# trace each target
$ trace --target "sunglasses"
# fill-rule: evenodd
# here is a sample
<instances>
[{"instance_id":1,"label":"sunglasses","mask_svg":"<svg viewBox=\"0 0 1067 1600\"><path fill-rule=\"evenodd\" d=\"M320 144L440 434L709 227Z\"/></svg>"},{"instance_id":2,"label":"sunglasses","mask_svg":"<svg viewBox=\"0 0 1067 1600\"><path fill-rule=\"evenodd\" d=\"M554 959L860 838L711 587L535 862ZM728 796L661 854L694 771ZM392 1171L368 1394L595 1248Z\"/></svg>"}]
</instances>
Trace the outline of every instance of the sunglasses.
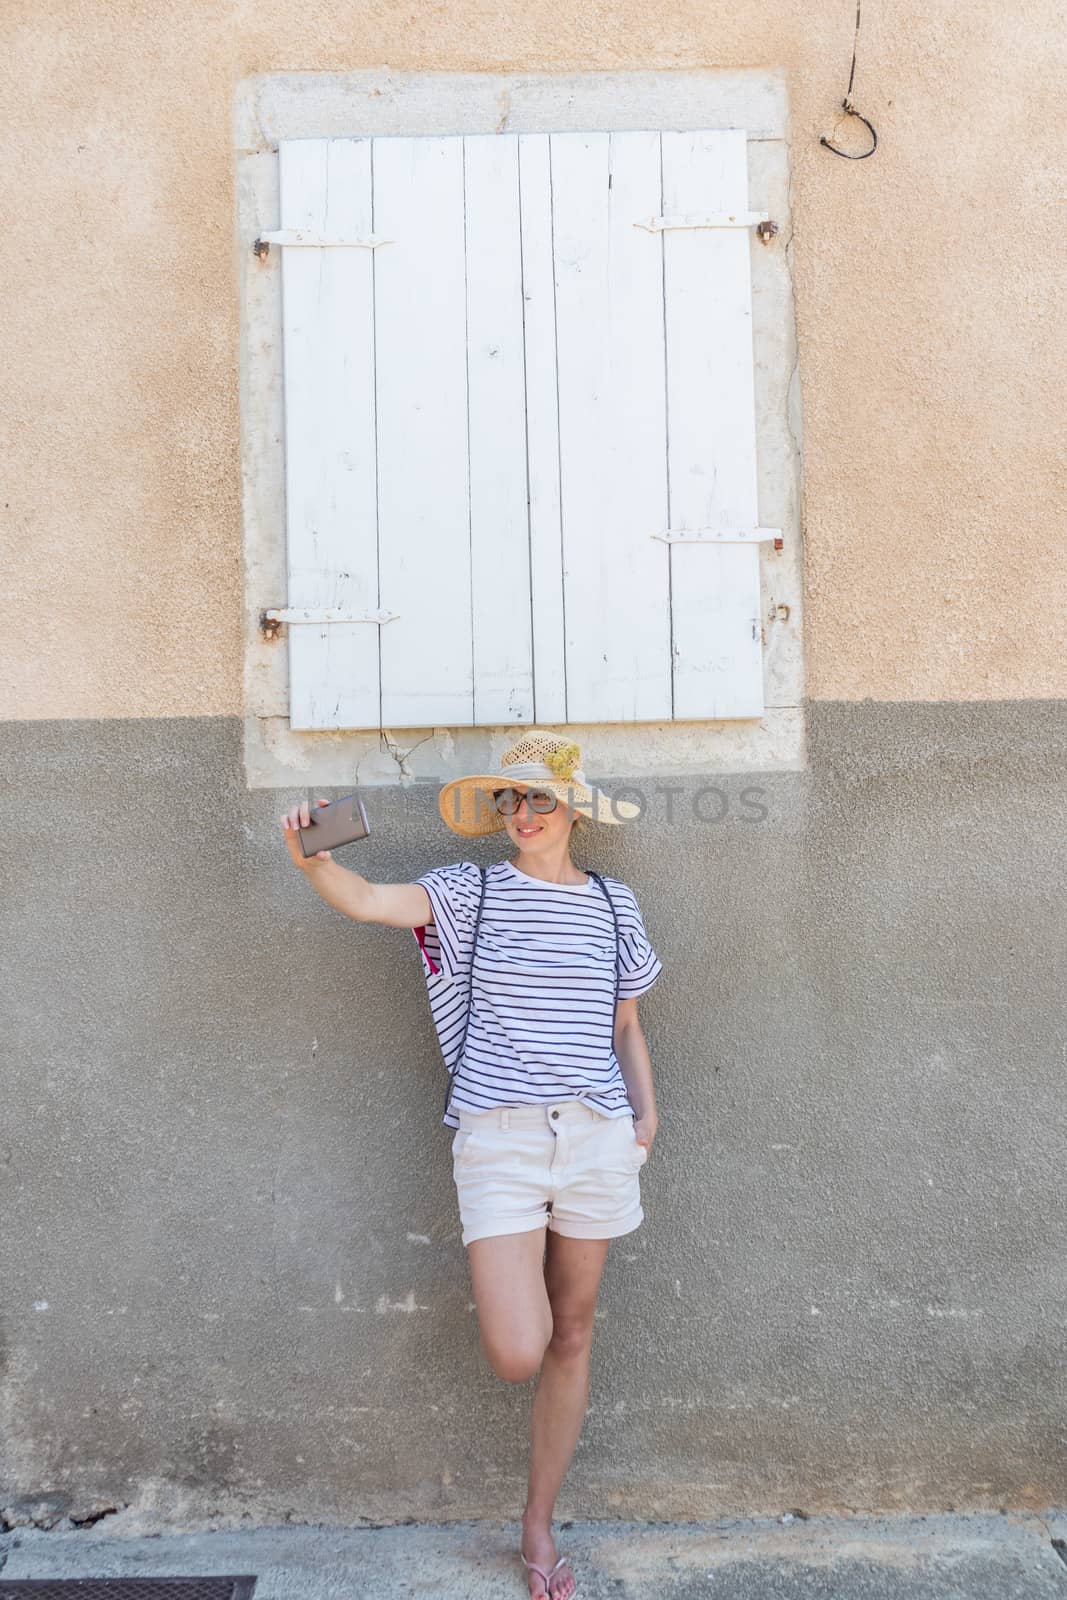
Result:
<instances>
[{"instance_id":1,"label":"sunglasses","mask_svg":"<svg viewBox=\"0 0 1067 1600\"><path fill-rule=\"evenodd\" d=\"M516 813L525 795L531 809L536 813L545 814L552 812L558 804L558 798L553 792L530 789L526 791L518 791L512 787L494 791L493 796L498 812L503 815L510 816Z\"/></svg>"}]
</instances>

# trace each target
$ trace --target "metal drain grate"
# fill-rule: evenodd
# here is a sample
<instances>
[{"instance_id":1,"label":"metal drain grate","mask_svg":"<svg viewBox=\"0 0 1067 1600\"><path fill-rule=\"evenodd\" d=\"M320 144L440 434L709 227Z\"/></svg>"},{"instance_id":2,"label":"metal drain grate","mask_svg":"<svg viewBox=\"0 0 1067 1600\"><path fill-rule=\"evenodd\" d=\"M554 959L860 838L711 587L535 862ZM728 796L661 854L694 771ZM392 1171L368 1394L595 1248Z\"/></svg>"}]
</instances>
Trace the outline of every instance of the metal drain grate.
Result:
<instances>
[{"instance_id":1,"label":"metal drain grate","mask_svg":"<svg viewBox=\"0 0 1067 1600\"><path fill-rule=\"evenodd\" d=\"M251 1600L257 1580L256 1576L200 1576L115 1578L91 1577L64 1579L0 1579L0 1600L85 1600Z\"/></svg>"}]
</instances>

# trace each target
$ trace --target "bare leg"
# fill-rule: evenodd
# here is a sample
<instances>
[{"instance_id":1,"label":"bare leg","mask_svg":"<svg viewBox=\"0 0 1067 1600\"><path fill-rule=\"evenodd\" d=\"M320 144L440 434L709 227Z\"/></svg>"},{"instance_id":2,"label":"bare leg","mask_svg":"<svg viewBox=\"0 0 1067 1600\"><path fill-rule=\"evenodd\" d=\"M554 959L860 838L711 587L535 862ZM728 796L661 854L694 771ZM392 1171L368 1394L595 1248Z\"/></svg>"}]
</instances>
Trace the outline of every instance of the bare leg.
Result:
<instances>
[{"instance_id":1,"label":"bare leg","mask_svg":"<svg viewBox=\"0 0 1067 1600\"><path fill-rule=\"evenodd\" d=\"M588 1401L590 1362L596 1301L611 1239L585 1240L568 1238L548 1231L545 1279L553 1314L553 1332L544 1352L532 1408L530 1465L527 1501L522 1520L523 1555L549 1571L559 1556L550 1528L555 1502L580 1436ZM577 1584L565 1565L550 1579L551 1600L568 1600ZM528 1572L531 1596L541 1596L545 1590L540 1576Z\"/></svg>"}]
</instances>

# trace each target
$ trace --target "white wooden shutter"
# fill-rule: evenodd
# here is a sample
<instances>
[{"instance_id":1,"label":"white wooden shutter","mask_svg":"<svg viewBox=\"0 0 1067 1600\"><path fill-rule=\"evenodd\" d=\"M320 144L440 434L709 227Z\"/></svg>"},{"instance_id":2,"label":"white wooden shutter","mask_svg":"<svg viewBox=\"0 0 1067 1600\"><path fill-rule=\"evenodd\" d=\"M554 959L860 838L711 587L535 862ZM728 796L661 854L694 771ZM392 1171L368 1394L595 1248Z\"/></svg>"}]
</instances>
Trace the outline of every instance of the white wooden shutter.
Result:
<instances>
[{"instance_id":1,"label":"white wooden shutter","mask_svg":"<svg viewBox=\"0 0 1067 1600\"><path fill-rule=\"evenodd\" d=\"M280 162L284 348L289 607L370 620L292 622L289 628L290 714L294 730L759 717L763 710L758 541L758 522L746 145L744 129L685 133L650 131L282 141Z\"/></svg>"}]
</instances>

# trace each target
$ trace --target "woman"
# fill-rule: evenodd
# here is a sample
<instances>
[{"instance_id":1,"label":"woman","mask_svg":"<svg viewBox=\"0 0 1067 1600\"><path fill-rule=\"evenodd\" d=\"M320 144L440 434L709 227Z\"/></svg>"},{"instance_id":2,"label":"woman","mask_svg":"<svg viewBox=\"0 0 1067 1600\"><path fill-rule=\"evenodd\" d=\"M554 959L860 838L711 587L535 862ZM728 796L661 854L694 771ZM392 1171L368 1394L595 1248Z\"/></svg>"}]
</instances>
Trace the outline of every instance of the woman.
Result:
<instances>
[{"instance_id":1,"label":"woman","mask_svg":"<svg viewBox=\"0 0 1067 1600\"><path fill-rule=\"evenodd\" d=\"M500 772L453 780L439 792L439 813L453 832L469 837L505 831L518 854L485 870L469 860L430 870L412 884L375 884L335 864L327 851L305 860L295 830L310 825L306 802L282 818L291 858L327 902L359 921L413 929L423 952L432 1013L451 1078L443 1122L454 1128L453 1171L484 1352L497 1375L515 1382L540 1374L532 1406L529 1482L520 1549L533 1597L569 1600L577 1588L566 1557L558 1555L551 1531L554 1503L574 1452L586 1410L596 1299L611 1239L634 1230L643 1219L638 1176L658 1129L649 1054L637 1017L637 997L654 983L662 965L649 944L634 894L622 881L580 871L569 856L573 829L630 820L640 808L590 790L581 771L577 744L532 728L503 755Z\"/></svg>"}]
</instances>

